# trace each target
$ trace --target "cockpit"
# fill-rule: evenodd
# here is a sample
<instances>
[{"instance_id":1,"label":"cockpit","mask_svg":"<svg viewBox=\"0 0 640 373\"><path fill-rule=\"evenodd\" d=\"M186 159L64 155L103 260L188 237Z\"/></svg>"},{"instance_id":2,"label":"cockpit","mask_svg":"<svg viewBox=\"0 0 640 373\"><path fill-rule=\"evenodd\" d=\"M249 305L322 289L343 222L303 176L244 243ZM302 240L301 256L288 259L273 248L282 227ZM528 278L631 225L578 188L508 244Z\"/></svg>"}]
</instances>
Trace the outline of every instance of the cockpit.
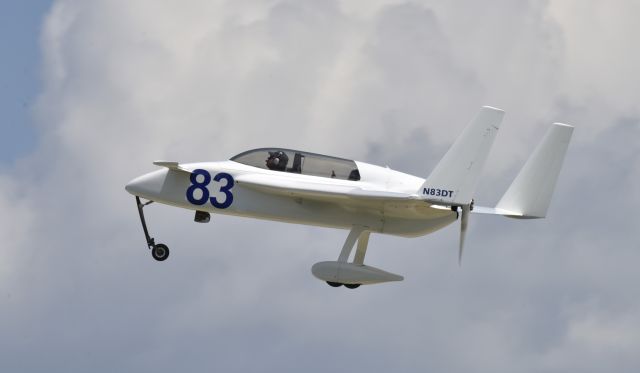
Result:
<instances>
[{"instance_id":1,"label":"cockpit","mask_svg":"<svg viewBox=\"0 0 640 373\"><path fill-rule=\"evenodd\" d=\"M324 155L299 151L295 150L275 148L260 148L241 153L231 158L232 161L255 167L277 171L323 177L355 181L360 180L360 175L356 163L352 160L345 159Z\"/></svg>"}]
</instances>

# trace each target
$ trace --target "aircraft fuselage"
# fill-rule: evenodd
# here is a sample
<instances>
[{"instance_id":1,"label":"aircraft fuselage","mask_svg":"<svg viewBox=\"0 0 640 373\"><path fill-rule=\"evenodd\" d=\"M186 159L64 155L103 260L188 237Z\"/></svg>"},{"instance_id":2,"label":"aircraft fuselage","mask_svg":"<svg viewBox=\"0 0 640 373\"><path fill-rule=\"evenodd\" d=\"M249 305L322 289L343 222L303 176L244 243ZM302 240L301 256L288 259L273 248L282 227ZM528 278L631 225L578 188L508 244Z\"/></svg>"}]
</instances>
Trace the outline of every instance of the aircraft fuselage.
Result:
<instances>
[{"instance_id":1,"label":"aircraft fuselage","mask_svg":"<svg viewBox=\"0 0 640 373\"><path fill-rule=\"evenodd\" d=\"M232 161L183 164L193 172L183 172L164 168L141 176L131 181L125 188L132 194L150 200L186 209L299 224L348 229L355 225L362 226L373 232L412 237L427 234L453 223L457 218L457 213L451 210L434 208L426 202L417 202L411 206L389 202L351 199L347 197L335 202L311 198L301 198L294 195L268 193L248 187L239 182L243 175L262 175L287 182L301 181L320 184L329 182L334 185L372 190L411 193L420 193L424 179L390 169L361 162L357 162L361 180L345 180L316 176L283 172L254 167Z\"/></svg>"}]
</instances>

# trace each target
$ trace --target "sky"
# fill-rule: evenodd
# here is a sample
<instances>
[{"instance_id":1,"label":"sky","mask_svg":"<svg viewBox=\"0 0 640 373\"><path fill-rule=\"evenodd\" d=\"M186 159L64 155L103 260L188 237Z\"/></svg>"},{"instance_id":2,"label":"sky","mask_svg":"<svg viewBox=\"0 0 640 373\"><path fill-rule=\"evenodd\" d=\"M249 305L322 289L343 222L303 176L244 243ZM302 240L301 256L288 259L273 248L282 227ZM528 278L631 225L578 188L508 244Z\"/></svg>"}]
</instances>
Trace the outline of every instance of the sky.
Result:
<instances>
[{"instance_id":1,"label":"sky","mask_svg":"<svg viewBox=\"0 0 640 373\"><path fill-rule=\"evenodd\" d=\"M40 52L39 37L44 16L51 5L51 0L36 0L27 2L5 1L0 6L0 54L2 58L2 69L0 69L0 113L2 113L2 123L3 135L0 139L0 167L5 165L25 155L33 149L36 136L33 124L32 107L40 88L41 77L39 72L41 56Z\"/></svg>"},{"instance_id":2,"label":"sky","mask_svg":"<svg viewBox=\"0 0 640 373\"><path fill-rule=\"evenodd\" d=\"M427 1L197 0L190 1L56 0L23 5L3 4L1 93L3 114L0 171L0 370L21 372L276 371L521 372L637 372L640 367L640 282L636 211L640 206L640 107L637 102L640 58L632 35L640 34L636 1L554 0ZM575 131L546 220L527 221L472 215L462 267L457 266L458 223L425 237L411 239L372 234L365 263L405 276L405 281L351 289L332 289L309 273L314 262L336 259L348 232L215 215L209 224L194 224L191 212L154 204L145 209L152 234L172 248L168 261L156 263L147 252L133 197L123 190L129 180L153 169L152 160L200 161L225 159L254 147L279 146L357 159L425 177L482 104L503 108L507 113L475 195L477 205L494 206L552 121L573 124Z\"/></svg>"}]
</instances>

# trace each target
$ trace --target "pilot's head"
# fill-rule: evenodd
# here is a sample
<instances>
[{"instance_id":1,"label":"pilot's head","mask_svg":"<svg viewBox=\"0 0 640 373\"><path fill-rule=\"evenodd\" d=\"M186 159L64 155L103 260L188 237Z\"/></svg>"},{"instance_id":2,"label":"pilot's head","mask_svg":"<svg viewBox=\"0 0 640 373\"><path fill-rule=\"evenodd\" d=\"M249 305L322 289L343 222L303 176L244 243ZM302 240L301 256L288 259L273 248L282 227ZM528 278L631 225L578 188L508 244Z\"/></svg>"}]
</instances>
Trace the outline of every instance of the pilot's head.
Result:
<instances>
[{"instance_id":1,"label":"pilot's head","mask_svg":"<svg viewBox=\"0 0 640 373\"><path fill-rule=\"evenodd\" d=\"M269 156L266 162L267 167L272 170L284 171L288 162L288 156L284 152L280 151L275 151L273 152L269 152Z\"/></svg>"}]
</instances>

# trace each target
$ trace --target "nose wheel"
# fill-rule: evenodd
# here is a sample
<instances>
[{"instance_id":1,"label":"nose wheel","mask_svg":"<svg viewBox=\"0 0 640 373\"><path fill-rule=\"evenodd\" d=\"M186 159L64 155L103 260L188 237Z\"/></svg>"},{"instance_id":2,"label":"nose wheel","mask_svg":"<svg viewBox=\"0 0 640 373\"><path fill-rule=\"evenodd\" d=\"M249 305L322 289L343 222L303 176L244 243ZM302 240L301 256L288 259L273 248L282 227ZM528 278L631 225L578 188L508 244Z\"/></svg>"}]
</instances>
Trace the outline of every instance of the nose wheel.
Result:
<instances>
[{"instance_id":1,"label":"nose wheel","mask_svg":"<svg viewBox=\"0 0 640 373\"><path fill-rule=\"evenodd\" d=\"M163 261L167 259L169 255L169 249L166 245L162 244L156 244L151 250L152 257L156 260L159 261Z\"/></svg>"},{"instance_id":2,"label":"nose wheel","mask_svg":"<svg viewBox=\"0 0 640 373\"><path fill-rule=\"evenodd\" d=\"M169 249L167 245L160 243L156 244L154 238L150 236L145 220L143 208L154 202L150 200L146 203L142 203L139 197L136 195L136 202L141 222L147 243L147 245L151 252L153 258L158 261L162 261L166 260L169 256Z\"/></svg>"}]
</instances>

